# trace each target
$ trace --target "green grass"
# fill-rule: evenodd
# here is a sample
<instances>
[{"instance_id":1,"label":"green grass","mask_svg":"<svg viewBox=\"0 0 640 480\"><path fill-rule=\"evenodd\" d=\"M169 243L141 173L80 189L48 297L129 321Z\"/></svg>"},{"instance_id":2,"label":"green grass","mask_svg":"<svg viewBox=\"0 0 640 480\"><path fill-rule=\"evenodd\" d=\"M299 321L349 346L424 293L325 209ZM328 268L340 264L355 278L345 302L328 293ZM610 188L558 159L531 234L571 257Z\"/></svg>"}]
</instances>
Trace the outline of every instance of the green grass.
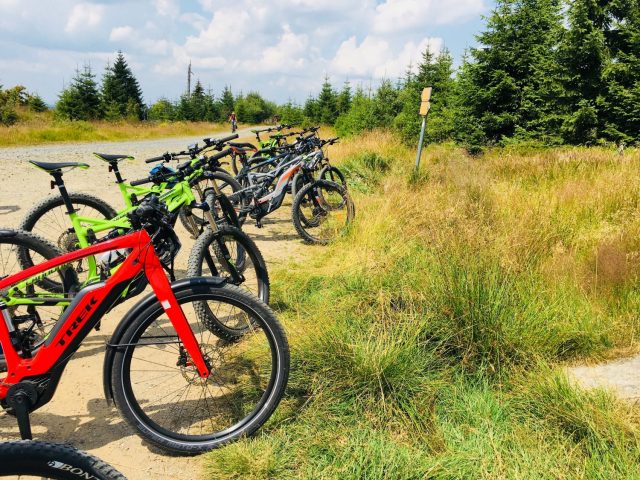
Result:
<instances>
[{"instance_id":1,"label":"green grass","mask_svg":"<svg viewBox=\"0 0 640 480\"><path fill-rule=\"evenodd\" d=\"M622 351L637 351L639 297L636 290L640 253L638 204L640 153L631 150L623 159L604 149L496 150L474 159L452 146L430 147L421 173L412 175L413 154L388 135L378 133L343 144L330 152L333 160L350 170L358 221L348 234L331 246L315 248L305 262L272 272L274 302L287 329L292 349L292 368L288 394L272 420L254 437L208 454L206 465L207 478L500 479L640 478L640 431L636 408L623 404L603 391L585 391L568 382L561 369L566 362L606 358Z\"/></svg>"}]
</instances>

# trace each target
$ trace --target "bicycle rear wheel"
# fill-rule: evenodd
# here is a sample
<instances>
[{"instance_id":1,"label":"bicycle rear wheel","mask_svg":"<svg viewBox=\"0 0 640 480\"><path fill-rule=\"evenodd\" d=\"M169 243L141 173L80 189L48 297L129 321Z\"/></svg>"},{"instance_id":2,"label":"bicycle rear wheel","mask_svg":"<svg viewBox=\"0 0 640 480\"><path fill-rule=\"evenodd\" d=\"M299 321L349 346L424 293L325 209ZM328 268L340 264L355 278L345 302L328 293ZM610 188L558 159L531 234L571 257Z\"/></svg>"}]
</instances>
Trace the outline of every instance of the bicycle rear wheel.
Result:
<instances>
[{"instance_id":1,"label":"bicycle rear wheel","mask_svg":"<svg viewBox=\"0 0 640 480\"><path fill-rule=\"evenodd\" d=\"M284 331L268 306L234 286L220 286L210 279L200 276L174 293L211 368L211 376L203 380L198 374L160 303L155 302L134 319L122 336L113 364L112 381L115 402L124 418L144 439L172 454L194 454L213 449L256 431L273 413L284 393L289 371L289 351ZM211 333L199 319L194 307L196 303L204 304L220 318L232 317L251 326L250 331L233 341L224 340Z\"/></svg>"},{"instance_id":2,"label":"bicycle rear wheel","mask_svg":"<svg viewBox=\"0 0 640 480\"><path fill-rule=\"evenodd\" d=\"M0 443L0 477L12 476L13 478L24 479L33 478L59 480L75 480L87 478L99 480L127 480L122 474L109 465L97 458L85 452L80 451L68 445L57 444L38 441L25 440Z\"/></svg>"},{"instance_id":3,"label":"bicycle rear wheel","mask_svg":"<svg viewBox=\"0 0 640 480\"><path fill-rule=\"evenodd\" d=\"M72 294L78 284L78 277L70 266L66 266L39 277L35 281L29 280L20 285L19 292L11 293L12 297L21 297L22 304L9 304L6 309L13 322L15 329L20 335L20 340L25 348L37 348L44 340L55 324L61 313L61 307L44 304L38 300L41 295L49 297L58 296L62 300ZM35 234L18 230L0 230L0 279L17 273L23 270L22 264L36 265L59 256L62 254L55 246ZM0 372L6 368L5 359L0 350ZM11 288L19 286L14 284Z\"/></svg>"},{"instance_id":4,"label":"bicycle rear wheel","mask_svg":"<svg viewBox=\"0 0 640 480\"><path fill-rule=\"evenodd\" d=\"M73 230L72 222L69 218L63 198L59 195L54 195L46 198L39 202L28 212L20 226L21 229L39 235L56 246L63 254L79 249L77 234ZM79 216L100 219L110 219L116 216L117 212L107 203L99 198L89 194L71 192L69 195L74 208ZM82 281L87 280L88 270L88 262L86 258L74 262L74 268ZM33 263L26 259L21 264L23 269L30 267Z\"/></svg>"}]
</instances>

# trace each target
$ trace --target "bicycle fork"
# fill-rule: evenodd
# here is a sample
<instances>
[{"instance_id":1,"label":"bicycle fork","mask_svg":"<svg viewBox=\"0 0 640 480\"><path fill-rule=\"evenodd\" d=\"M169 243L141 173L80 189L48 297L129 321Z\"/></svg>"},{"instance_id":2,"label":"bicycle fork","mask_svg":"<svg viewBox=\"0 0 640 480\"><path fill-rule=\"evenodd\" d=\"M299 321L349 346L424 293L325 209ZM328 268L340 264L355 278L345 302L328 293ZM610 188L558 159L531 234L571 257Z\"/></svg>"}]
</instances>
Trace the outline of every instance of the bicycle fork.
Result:
<instances>
[{"instance_id":1,"label":"bicycle fork","mask_svg":"<svg viewBox=\"0 0 640 480\"><path fill-rule=\"evenodd\" d=\"M214 233L218 248L221 253L223 258L219 258L223 268L230 274L233 284L238 285L244 282L245 278L237 269L225 242L221 237L219 228L217 224L217 218L211 213L211 208L206 201L196 207L202 209L205 217L208 222L211 229ZM213 275L219 274L208 248L204 256L208 266ZM200 185L194 186L200 198L203 198L203 192ZM192 216L189 216L189 220L193 228L197 225ZM214 180L214 191L218 191L216 182Z\"/></svg>"},{"instance_id":2,"label":"bicycle fork","mask_svg":"<svg viewBox=\"0 0 640 480\"><path fill-rule=\"evenodd\" d=\"M171 285L165 274L161 264L157 257L153 257L146 260L145 273L150 284L161 305L168 317L178 336L198 371L201 378L209 378L211 366L204 357L198 343L185 315L176 298L172 290Z\"/></svg>"}]
</instances>

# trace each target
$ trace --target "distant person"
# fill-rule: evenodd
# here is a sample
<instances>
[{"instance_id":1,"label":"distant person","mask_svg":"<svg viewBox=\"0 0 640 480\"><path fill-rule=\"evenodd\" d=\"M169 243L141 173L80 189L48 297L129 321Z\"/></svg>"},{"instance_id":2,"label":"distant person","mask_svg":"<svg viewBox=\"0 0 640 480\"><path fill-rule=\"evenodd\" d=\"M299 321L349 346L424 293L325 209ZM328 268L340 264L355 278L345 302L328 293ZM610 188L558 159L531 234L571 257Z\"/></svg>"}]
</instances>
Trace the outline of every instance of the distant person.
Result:
<instances>
[{"instance_id":1,"label":"distant person","mask_svg":"<svg viewBox=\"0 0 640 480\"><path fill-rule=\"evenodd\" d=\"M232 111L228 118L228 120L231 124L232 129L232 133L236 133L235 132L237 129L237 117L235 111Z\"/></svg>"}]
</instances>

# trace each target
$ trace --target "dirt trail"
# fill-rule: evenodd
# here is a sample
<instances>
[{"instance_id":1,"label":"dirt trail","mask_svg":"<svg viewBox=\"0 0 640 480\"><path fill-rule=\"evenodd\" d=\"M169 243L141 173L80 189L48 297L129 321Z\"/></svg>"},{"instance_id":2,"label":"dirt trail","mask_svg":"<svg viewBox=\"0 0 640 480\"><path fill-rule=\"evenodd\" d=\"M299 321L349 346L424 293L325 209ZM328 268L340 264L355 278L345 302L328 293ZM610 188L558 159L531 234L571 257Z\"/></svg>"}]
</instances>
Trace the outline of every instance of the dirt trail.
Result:
<instances>
[{"instance_id":1,"label":"dirt trail","mask_svg":"<svg viewBox=\"0 0 640 480\"><path fill-rule=\"evenodd\" d=\"M176 479L189 480L199 478L201 457L168 457L145 443L125 424L114 407L107 405L103 394L102 371L105 343L120 319L133 305L137 299L132 299L112 311L102 322L102 330L91 334L68 365L53 400L32 415L34 438L59 442L67 442L92 453L115 466L131 480L154 479ZM131 154L141 160L123 162L121 170L126 179L142 178L150 168L141 159L157 155L167 150L181 150L195 138L173 138L168 139L108 143L72 144L0 149L0 226L16 227L34 202L53 192L49 190L50 177L45 173L30 166L27 160L54 161L81 161L92 165L88 170L73 170L64 176L69 191L79 191L91 193L104 199L117 209L123 206L113 175L107 171L107 165L90 154L95 151L103 153ZM264 228L258 229L251 225L244 229L257 243L270 268L299 258L313 248L304 246L297 236L290 220L290 207L286 205L264 220ZM19 439L15 418L0 412L0 440ZM186 268L187 257L193 242L179 224L177 230L184 245L176 261L176 269Z\"/></svg>"}]
</instances>

